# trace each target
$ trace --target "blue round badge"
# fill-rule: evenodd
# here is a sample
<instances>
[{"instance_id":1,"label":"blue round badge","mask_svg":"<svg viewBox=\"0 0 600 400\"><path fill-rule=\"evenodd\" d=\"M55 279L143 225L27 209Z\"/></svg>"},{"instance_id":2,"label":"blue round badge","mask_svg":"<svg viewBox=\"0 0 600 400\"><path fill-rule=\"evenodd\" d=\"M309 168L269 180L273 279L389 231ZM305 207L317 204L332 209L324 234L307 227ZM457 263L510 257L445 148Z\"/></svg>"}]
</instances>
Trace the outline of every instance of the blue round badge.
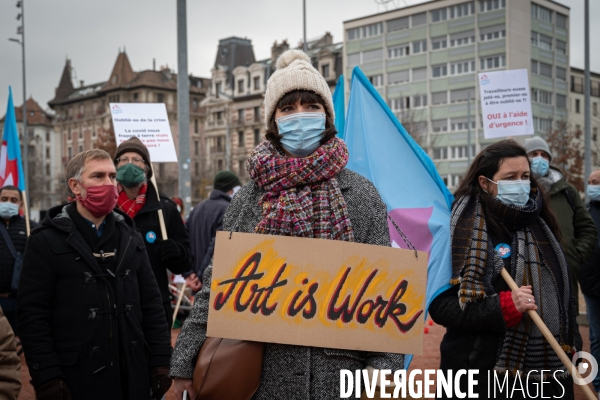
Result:
<instances>
[{"instance_id":1,"label":"blue round badge","mask_svg":"<svg viewBox=\"0 0 600 400\"><path fill-rule=\"evenodd\" d=\"M148 231L146 235L146 239L148 243L154 243L156 239L156 233L152 231Z\"/></svg>"},{"instance_id":2,"label":"blue round badge","mask_svg":"<svg viewBox=\"0 0 600 400\"><path fill-rule=\"evenodd\" d=\"M511 253L511 247L507 244L503 243L499 243L495 248L496 252L498 253L501 258L506 258L510 257Z\"/></svg>"}]
</instances>

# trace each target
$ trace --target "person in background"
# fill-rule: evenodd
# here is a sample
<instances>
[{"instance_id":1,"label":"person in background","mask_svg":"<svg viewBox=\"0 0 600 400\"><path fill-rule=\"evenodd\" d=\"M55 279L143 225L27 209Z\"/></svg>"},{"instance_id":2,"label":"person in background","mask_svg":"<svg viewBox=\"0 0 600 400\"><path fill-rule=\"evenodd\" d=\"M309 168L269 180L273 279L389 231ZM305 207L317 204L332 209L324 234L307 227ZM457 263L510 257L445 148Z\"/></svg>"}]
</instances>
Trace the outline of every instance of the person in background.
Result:
<instances>
[{"instance_id":1,"label":"person in background","mask_svg":"<svg viewBox=\"0 0 600 400\"><path fill-rule=\"evenodd\" d=\"M0 399L13 400L17 400L21 389L21 380L20 376L21 366L21 362L20 358L17 354L15 341L15 337L8 320L4 315L0 306Z\"/></svg>"},{"instance_id":2,"label":"person in background","mask_svg":"<svg viewBox=\"0 0 600 400\"><path fill-rule=\"evenodd\" d=\"M579 312L579 296L578 281L580 281L579 273L581 265L590 257L596 244L598 234L596 227L581 198L577 189L567 182L562 171L551 165L553 156L547 143L541 137L534 137L525 140L524 145L531 163L531 173L545 192L550 195L550 207L557 219L562 237L562 245L565 251L571 278L571 290L575 298L577 315Z\"/></svg>"},{"instance_id":3,"label":"person in background","mask_svg":"<svg viewBox=\"0 0 600 400\"><path fill-rule=\"evenodd\" d=\"M185 223L185 206L183 200L179 197L175 196L170 199L176 204L176 206L178 211L181 217L183 222Z\"/></svg>"},{"instance_id":4,"label":"person in background","mask_svg":"<svg viewBox=\"0 0 600 400\"><path fill-rule=\"evenodd\" d=\"M0 229L6 229L9 237L15 250L18 254L23 255L25 251L27 240L26 224L25 218L20 215L20 211L23 205L22 193L16 186L5 186L0 189L0 218L3 225ZM13 284L13 277L15 262L15 258L3 235L0 235L0 304L9 323L16 336L18 336L17 301L17 289ZM40 225L30 220L30 227L32 230Z\"/></svg>"},{"instance_id":5,"label":"person in background","mask_svg":"<svg viewBox=\"0 0 600 400\"><path fill-rule=\"evenodd\" d=\"M581 289L585 300L587 317L589 325L589 335L591 354L596 360L600 361L600 239L596 245L591 257L586 262L582 264L579 276ZM589 201L587 208L597 229L600 230L600 170L595 170L590 175L588 179L587 194ZM598 373L592 383L596 392L600 393L600 373Z\"/></svg>"},{"instance_id":6,"label":"person in background","mask_svg":"<svg viewBox=\"0 0 600 400\"><path fill-rule=\"evenodd\" d=\"M144 246L144 241L130 218L120 211L114 210L117 202L116 171L110 155L102 150L95 149L79 153L67 165L67 184L77 200L73 203L51 208L41 226L31 234L26 249L18 297L19 328L29 370L38 399L65 400L137 400L160 399L171 385L168 367L171 355L171 341L161 297Z\"/></svg>"},{"instance_id":7,"label":"person in background","mask_svg":"<svg viewBox=\"0 0 600 400\"><path fill-rule=\"evenodd\" d=\"M241 184L239 178L233 172L224 170L217 173L214 178L213 189L209 198L193 208L189 216L186 226L190 239L192 255L194 256L194 261L192 271L186 275L186 282L193 292L200 290L202 283L202 275L205 269L212 259L214 253L214 249L216 232L222 229L223 217L228 207L235 192L239 189Z\"/></svg>"},{"instance_id":8,"label":"person in background","mask_svg":"<svg viewBox=\"0 0 600 400\"><path fill-rule=\"evenodd\" d=\"M117 207L133 219L145 240L144 244L162 297L168 325L172 326L173 320L167 270L178 275L189 271L191 267L191 254L189 248L189 240L182 220L175 203L166 196L161 195L159 200L156 189L153 184L148 182L153 174L149 152L145 145L136 137L132 137L118 146L114 158L114 163L117 169L118 195ZM168 238L165 240L161 239L161 231L158 210L162 210Z\"/></svg>"}]
</instances>

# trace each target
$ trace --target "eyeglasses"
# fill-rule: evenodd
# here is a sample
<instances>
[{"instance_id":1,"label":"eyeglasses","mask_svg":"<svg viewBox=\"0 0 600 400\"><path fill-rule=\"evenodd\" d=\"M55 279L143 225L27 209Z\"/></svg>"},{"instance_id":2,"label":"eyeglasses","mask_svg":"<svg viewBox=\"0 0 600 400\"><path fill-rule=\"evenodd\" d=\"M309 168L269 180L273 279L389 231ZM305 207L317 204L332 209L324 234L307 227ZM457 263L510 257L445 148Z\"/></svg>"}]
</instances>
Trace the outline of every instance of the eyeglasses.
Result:
<instances>
[{"instance_id":1,"label":"eyeglasses","mask_svg":"<svg viewBox=\"0 0 600 400\"><path fill-rule=\"evenodd\" d=\"M136 157L128 158L130 157L121 157L116 160L118 164L125 164L129 163L140 164L144 164L144 160L142 158Z\"/></svg>"}]
</instances>

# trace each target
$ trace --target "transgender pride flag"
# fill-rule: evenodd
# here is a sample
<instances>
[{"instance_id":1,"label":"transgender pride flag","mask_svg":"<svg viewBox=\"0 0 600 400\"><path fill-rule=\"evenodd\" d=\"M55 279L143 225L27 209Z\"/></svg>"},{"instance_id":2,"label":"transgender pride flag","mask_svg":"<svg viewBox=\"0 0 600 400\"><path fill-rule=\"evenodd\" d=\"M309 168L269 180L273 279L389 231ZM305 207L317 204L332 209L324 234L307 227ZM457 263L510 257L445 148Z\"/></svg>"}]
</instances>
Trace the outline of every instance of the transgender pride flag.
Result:
<instances>
[{"instance_id":1,"label":"transgender pride flag","mask_svg":"<svg viewBox=\"0 0 600 400\"><path fill-rule=\"evenodd\" d=\"M10 185L18 187L21 191L25 191L25 183L17 125L16 118L12 96L12 90L9 86L9 95L2 139L2 145L0 153L0 187Z\"/></svg>"},{"instance_id":2,"label":"transgender pride flag","mask_svg":"<svg viewBox=\"0 0 600 400\"><path fill-rule=\"evenodd\" d=\"M359 68L354 67L344 137L350 153L350 159L347 167L365 177L374 183L387 207L388 214L407 237L417 250L428 252L429 256L427 281L426 308L438 294L450 287L451 268L450 219L453 197L438 174L432 161L407 132L373 86ZM409 248L392 223L387 220L393 247Z\"/></svg>"}]
</instances>

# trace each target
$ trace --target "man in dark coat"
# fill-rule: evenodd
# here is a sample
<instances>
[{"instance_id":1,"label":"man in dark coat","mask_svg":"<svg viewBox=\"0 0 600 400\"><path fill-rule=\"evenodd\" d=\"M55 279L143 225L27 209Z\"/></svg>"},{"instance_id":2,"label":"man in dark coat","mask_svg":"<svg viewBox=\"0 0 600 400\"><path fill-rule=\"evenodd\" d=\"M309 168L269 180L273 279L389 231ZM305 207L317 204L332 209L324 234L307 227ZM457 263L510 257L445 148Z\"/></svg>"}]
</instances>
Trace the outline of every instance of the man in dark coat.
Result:
<instances>
[{"instance_id":1,"label":"man in dark coat","mask_svg":"<svg viewBox=\"0 0 600 400\"><path fill-rule=\"evenodd\" d=\"M14 186L4 186L0 191L0 223L3 223L15 249L18 254L24 254L27 240L26 224L25 220L19 213L23 203L22 194L20 190ZM15 258L3 236L0 234L0 306L9 322L14 333L18 337L17 310L16 301L17 293L12 284L15 264ZM39 225L32 221L31 226L32 229Z\"/></svg>"},{"instance_id":2,"label":"man in dark coat","mask_svg":"<svg viewBox=\"0 0 600 400\"><path fill-rule=\"evenodd\" d=\"M101 150L91 150L77 154L67 165L67 182L76 199L74 203L50 209L42 225L31 234L26 249L18 297L19 328L32 381L39 399L65 400L78 399L144 400L161 398L171 385L168 368L171 353L170 338L160 294L149 263L143 240L130 218L114 209L117 198L115 167L109 154Z\"/></svg>"},{"instance_id":3,"label":"man in dark coat","mask_svg":"<svg viewBox=\"0 0 600 400\"><path fill-rule=\"evenodd\" d=\"M144 240L149 259L162 297L168 325L172 327L172 312L167 269L176 274L183 274L191 269L191 254L189 248L189 239L175 203L166 196L160 195L160 200L154 185L147 183L152 176L150 155L145 145L135 136L119 145L115 154L114 161L117 170L118 192L119 190L118 208L130 216L141 233ZM161 231L158 210L162 210L167 233L169 239L161 239Z\"/></svg>"},{"instance_id":4,"label":"man in dark coat","mask_svg":"<svg viewBox=\"0 0 600 400\"><path fill-rule=\"evenodd\" d=\"M214 178L213 189L209 198L198 205L191 211L186 224L186 228L189 234L191 243L191 250L194 257L194 261L192 271L186 277L186 281L193 291L197 292L201 287L202 274L212 258L214 251L214 243L216 232L222 228L223 221L223 217L228 207L235 190L240 188L241 185L239 179L233 172L224 170L217 173Z\"/></svg>"}]
</instances>

